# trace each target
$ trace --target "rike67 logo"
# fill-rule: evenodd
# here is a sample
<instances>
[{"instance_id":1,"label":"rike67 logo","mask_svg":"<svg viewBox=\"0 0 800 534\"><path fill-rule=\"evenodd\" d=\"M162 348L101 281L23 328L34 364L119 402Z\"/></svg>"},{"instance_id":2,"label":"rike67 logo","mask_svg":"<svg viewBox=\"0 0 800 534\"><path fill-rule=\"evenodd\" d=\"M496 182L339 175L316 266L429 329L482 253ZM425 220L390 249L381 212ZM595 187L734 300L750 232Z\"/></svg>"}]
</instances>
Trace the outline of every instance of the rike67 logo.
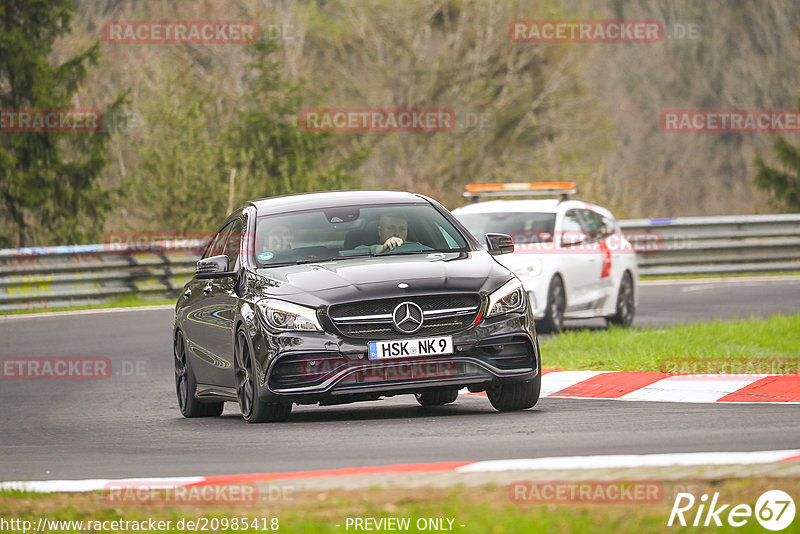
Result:
<instances>
[{"instance_id":1,"label":"rike67 logo","mask_svg":"<svg viewBox=\"0 0 800 534\"><path fill-rule=\"evenodd\" d=\"M747 504L723 504L719 502L719 492L714 493L710 501L708 494L703 494L698 501L692 493L678 493L666 526L721 526L725 523L733 527L741 527L748 523L754 517L763 528L773 531L780 531L791 525L795 517L796 510L794 500L786 493L779 490L771 490L762 494L757 501L754 508Z\"/></svg>"}]
</instances>

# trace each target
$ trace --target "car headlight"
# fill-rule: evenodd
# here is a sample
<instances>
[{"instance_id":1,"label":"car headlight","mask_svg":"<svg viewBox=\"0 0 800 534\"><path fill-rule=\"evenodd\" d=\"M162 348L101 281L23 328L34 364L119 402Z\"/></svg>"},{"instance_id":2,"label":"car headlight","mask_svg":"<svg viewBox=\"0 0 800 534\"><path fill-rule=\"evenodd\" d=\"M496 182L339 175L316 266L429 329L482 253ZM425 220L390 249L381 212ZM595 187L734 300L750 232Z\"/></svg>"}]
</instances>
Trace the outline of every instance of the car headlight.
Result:
<instances>
[{"instance_id":1,"label":"car headlight","mask_svg":"<svg viewBox=\"0 0 800 534\"><path fill-rule=\"evenodd\" d=\"M514 278L490 294L489 299L488 311L485 317L490 317L524 309L525 305L525 297L522 284L519 279Z\"/></svg>"},{"instance_id":2,"label":"car headlight","mask_svg":"<svg viewBox=\"0 0 800 534\"><path fill-rule=\"evenodd\" d=\"M542 273L543 267L542 260L538 259L533 259L528 263L516 267L512 270L519 276L523 276L534 277L538 276Z\"/></svg>"},{"instance_id":3,"label":"car headlight","mask_svg":"<svg viewBox=\"0 0 800 534\"><path fill-rule=\"evenodd\" d=\"M316 316L316 310L303 306L298 305L283 301L271 299L267 299L258 302L258 308L263 319L270 328L281 331L323 331Z\"/></svg>"}]
</instances>

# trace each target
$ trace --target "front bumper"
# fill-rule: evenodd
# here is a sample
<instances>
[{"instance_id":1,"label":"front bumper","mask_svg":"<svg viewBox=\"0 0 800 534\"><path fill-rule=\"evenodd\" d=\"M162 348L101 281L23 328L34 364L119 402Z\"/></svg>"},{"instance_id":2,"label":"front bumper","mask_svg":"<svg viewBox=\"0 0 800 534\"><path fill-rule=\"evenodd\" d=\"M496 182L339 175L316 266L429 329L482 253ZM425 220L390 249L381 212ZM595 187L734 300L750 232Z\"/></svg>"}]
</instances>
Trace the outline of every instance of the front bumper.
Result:
<instances>
[{"instance_id":1,"label":"front bumper","mask_svg":"<svg viewBox=\"0 0 800 534\"><path fill-rule=\"evenodd\" d=\"M254 343L254 352L259 363L260 393L262 398L300 403L334 404L418 392L429 389L458 389L466 387L478 392L500 383L532 380L540 371L540 356L530 306L523 312L482 321L477 325L452 335L454 354L421 357L369 360L366 341L341 338L330 333L285 333L274 335L263 333Z\"/></svg>"}]
</instances>

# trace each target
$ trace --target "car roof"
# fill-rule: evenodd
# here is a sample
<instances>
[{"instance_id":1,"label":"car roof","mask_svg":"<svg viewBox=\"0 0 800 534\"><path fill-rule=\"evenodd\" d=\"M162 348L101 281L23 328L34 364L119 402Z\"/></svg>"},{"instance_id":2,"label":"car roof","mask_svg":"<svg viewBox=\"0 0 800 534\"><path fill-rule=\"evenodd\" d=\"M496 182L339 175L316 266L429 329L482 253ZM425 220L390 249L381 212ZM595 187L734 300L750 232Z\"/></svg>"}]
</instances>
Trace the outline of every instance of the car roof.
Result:
<instances>
[{"instance_id":1,"label":"car roof","mask_svg":"<svg viewBox=\"0 0 800 534\"><path fill-rule=\"evenodd\" d=\"M554 214L571 209L591 209L611 218L614 218L610 211L596 204L582 200L572 199L565 200L555 199L539 199L535 200L499 200L471 203L452 210L454 215L477 213L527 212L550 213Z\"/></svg>"},{"instance_id":2,"label":"car roof","mask_svg":"<svg viewBox=\"0 0 800 534\"><path fill-rule=\"evenodd\" d=\"M428 204L427 199L420 195L406 192L386 191L357 191L342 191L309 193L272 197L248 202L255 207L259 216L277 213L282 213L312 209L321 209L353 205L374 204Z\"/></svg>"}]
</instances>

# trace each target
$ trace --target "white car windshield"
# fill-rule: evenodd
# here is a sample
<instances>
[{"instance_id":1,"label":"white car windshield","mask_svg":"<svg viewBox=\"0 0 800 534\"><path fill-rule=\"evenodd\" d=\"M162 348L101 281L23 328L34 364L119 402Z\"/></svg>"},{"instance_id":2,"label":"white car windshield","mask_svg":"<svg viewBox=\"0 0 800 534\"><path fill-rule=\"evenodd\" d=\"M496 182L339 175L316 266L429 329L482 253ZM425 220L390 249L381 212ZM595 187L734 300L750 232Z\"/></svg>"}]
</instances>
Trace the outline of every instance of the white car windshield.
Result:
<instances>
[{"instance_id":1,"label":"white car windshield","mask_svg":"<svg viewBox=\"0 0 800 534\"><path fill-rule=\"evenodd\" d=\"M485 233L501 233L511 235L515 244L552 242L553 238L555 222L555 214L549 213L523 212L496 212L494 213L472 213L456 214L457 218L462 222L479 241L485 242Z\"/></svg>"}]
</instances>

